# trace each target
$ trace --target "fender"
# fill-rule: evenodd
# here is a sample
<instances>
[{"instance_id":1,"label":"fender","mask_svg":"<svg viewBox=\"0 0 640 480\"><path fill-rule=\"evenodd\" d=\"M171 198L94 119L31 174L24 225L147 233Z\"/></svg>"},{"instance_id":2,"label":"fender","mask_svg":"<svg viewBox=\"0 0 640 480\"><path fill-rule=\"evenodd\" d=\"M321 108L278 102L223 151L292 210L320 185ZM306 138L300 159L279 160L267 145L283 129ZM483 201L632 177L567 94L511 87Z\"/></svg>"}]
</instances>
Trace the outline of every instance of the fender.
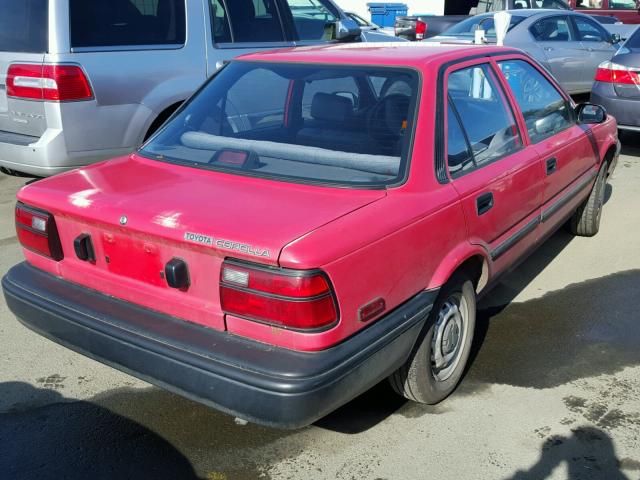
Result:
<instances>
[{"instance_id":1,"label":"fender","mask_svg":"<svg viewBox=\"0 0 640 480\"><path fill-rule=\"evenodd\" d=\"M483 259L482 270L479 282L478 281L477 292L482 291L489 281L490 273L490 263L487 250L478 245L467 242L463 242L458 245L444 257L434 272L428 285L427 290L442 287L457 270L467 261L475 257L479 257Z\"/></svg>"}]
</instances>

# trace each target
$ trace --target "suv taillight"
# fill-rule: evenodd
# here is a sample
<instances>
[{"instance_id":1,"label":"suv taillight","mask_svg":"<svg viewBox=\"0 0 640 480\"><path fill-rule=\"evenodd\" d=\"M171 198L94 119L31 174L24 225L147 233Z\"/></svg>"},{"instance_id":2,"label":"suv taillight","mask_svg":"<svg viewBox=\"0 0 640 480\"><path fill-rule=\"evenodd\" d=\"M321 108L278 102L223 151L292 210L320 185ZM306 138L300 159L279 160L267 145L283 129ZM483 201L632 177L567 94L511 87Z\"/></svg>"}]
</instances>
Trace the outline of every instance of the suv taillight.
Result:
<instances>
[{"instance_id":1,"label":"suv taillight","mask_svg":"<svg viewBox=\"0 0 640 480\"><path fill-rule=\"evenodd\" d=\"M302 271L255 266L226 260L221 269L220 289L221 307L225 313L264 323L295 329L305 330L322 328L335 323L338 319L335 297L325 273L317 271Z\"/></svg>"},{"instance_id":2,"label":"suv taillight","mask_svg":"<svg viewBox=\"0 0 640 480\"><path fill-rule=\"evenodd\" d=\"M93 98L93 94L87 78L80 66L67 65L11 64L7 72L7 96L35 100L58 101L68 101L89 100Z\"/></svg>"},{"instance_id":3,"label":"suv taillight","mask_svg":"<svg viewBox=\"0 0 640 480\"><path fill-rule=\"evenodd\" d=\"M595 81L618 84L636 85L640 86L640 69L620 65L610 61L606 61L599 65L595 77Z\"/></svg>"},{"instance_id":4,"label":"suv taillight","mask_svg":"<svg viewBox=\"0 0 640 480\"><path fill-rule=\"evenodd\" d=\"M416 30L416 40L420 40L424 39L425 34L427 30L427 25L425 22L418 20L416 23L415 32Z\"/></svg>"},{"instance_id":5,"label":"suv taillight","mask_svg":"<svg viewBox=\"0 0 640 480\"><path fill-rule=\"evenodd\" d=\"M24 205L18 201L15 211L16 229L18 238L22 246L27 249L50 258L54 260L59 261L64 258L54 218L50 213Z\"/></svg>"}]
</instances>

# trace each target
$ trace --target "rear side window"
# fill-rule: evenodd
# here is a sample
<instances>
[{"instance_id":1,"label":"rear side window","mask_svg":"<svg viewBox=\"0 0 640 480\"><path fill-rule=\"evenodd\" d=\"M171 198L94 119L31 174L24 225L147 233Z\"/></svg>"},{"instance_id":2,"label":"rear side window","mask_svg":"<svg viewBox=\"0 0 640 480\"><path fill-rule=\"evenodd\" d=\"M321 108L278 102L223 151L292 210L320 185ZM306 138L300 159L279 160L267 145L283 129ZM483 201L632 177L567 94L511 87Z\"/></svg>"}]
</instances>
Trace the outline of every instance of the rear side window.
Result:
<instances>
[{"instance_id":1,"label":"rear side window","mask_svg":"<svg viewBox=\"0 0 640 480\"><path fill-rule=\"evenodd\" d=\"M467 148L473 157L468 161L458 161L458 159L464 160L464 156L457 154L462 151L460 145L461 141L454 124L448 138L449 168L452 176L456 177L516 152L522 145L514 118L507 104L506 99L488 65L478 65L453 72L449 75L448 86L449 108L453 111L463 130ZM452 121L449 117L450 126Z\"/></svg>"},{"instance_id":2,"label":"rear side window","mask_svg":"<svg viewBox=\"0 0 640 480\"><path fill-rule=\"evenodd\" d=\"M338 18L326 2L319 0L287 0L293 18L294 24L297 34L298 40L330 40L334 38L334 25Z\"/></svg>"},{"instance_id":3,"label":"rear side window","mask_svg":"<svg viewBox=\"0 0 640 480\"><path fill-rule=\"evenodd\" d=\"M609 9L616 10L636 10L638 7L635 0L609 0Z\"/></svg>"},{"instance_id":4,"label":"rear side window","mask_svg":"<svg viewBox=\"0 0 640 480\"><path fill-rule=\"evenodd\" d=\"M9 52L44 53L48 50L48 0L0 0L0 51Z\"/></svg>"},{"instance_id":5,"label":"rear side window","mask_svg":"<svg viewBox=\"0 0 640 480\"><path fill-rule=\"evenodd\" d=\"M552 17L540 20L533 25L530 30L536 40L541 41L568 41L572 40L571 31L569 25L568 17Z\"/></svg>"},{"instance_id":6,"label":"rear side window","mask_svg":"<svg viewBox=\"0 0 640 480\"><path fill-rule=\"evenodd\" d=\"M265 42L284 42L284 35L275 0L209 0L211 12L212 31L214 43L242 43Z\"/></svg>"},{"instance_id":7,"label":"rear side window","mask_svg":"<svg viewBox=\"0 0 640 480\"><path fill-rule=\"evenodd\" d=\"M520 60L509 60L498 63L514 95L523 114L532 143L537 143L566 129L575 124L574 112L570 104L558 91L540 72L527 62Z\"/></svg>"},{"instance_id":8,"label":"rear side window","mask_svg":"<svg viewBox=\"0 0 640 480\"><path fill-rule=\"evenodd\" d=\"M603 7L603 0L577 0L576 4L576 8L579 9L602 9Z\"/></svg>"},{"instance_id":9,"label":"rear side window","mask_svg":"<svg viewBox=\"0 0 640 480\"><path fill-rule=\"evenodd\" d=\"M185 0L70 0L71 38L72 47L102 47L164 45L181 45L185 43L186 22L185 13Z\"/></svg>"}]
</instances>

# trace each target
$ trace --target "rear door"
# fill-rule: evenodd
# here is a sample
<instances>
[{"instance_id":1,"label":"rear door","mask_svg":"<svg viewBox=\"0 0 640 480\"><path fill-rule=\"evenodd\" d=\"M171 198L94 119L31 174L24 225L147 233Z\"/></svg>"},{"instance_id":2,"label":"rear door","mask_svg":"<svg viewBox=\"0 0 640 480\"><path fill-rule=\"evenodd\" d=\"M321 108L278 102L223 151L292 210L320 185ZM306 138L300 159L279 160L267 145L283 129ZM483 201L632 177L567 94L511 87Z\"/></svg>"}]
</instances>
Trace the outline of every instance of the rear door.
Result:
<instances>
[{"instance_id":1,"label":"rear door","mask_svg":"<svg viewBox=\"0 0 640 480\"><path fill-rule=\"evenodd\" d=\"M542 170L536 150L526 147L513 111L492 64L485 62L452 67L445 78L447 95L446 116L446 155L449 177L461 199L467 223L470 241L486 248L494 261L493 274L507 267L535 241L535 231L538 224L541 195Z\"/></svg>"},{"instance_id":2,"label":"rear door","mask_svg":"<svg viewBox=\"0 0 640 480\"><path fill-rule=\"evenodd\" d=\"M575 15L571 17L577 38L580 40L582 49L585 56L585 62L583 68L581 82L581 89L584 91L590 91L593 84L593 81L598 65L603 62L611 59L618 49L610 41L611 36L599 23L592 19L582 16Z\"/></svg>"},{"instance_id":3,"label":"rear door","mask_svg":"<svg viewBox=\"0 0 640 480\"><path fill-rule=\"evenodd\" d=\"M569 92L578 91L583 83L582 75L585 63L584 53L580 41L575 37L568 15L554 15L545 17L537 21L530 27L530 31L534 38L538 48L542 49L546 65L557 80Z\"/></svg>"},{"instance_id":4,"label":"rear door","mask_svg":"<svg viewBox=\"0 0 640 480\"><path fill-rule=\"evenodd\" d=\"M10 65L15 63L34 64L42 64L44 55L48 48L48 0L0 0L0 142L5 138L19 139L14 134L36 137L40 137L46 128L44 106L43 102L37 102L13 99L7 96L7 74Z\"/></svg>"},{"instance_id":5,"label":"rear door","mask_svg":"<svg viewBox=\"0 0 640 480\"><path fill-rule=\"evenodd\" d=\"M225 63L240 55L268 49L281 48L294 45L292 33L283 20L282 9L277 0L205 0L206 7L209 20L207 25L208 37L205 41L207 46L207 71L210 76Z\"/></svg>"}]
</instances>

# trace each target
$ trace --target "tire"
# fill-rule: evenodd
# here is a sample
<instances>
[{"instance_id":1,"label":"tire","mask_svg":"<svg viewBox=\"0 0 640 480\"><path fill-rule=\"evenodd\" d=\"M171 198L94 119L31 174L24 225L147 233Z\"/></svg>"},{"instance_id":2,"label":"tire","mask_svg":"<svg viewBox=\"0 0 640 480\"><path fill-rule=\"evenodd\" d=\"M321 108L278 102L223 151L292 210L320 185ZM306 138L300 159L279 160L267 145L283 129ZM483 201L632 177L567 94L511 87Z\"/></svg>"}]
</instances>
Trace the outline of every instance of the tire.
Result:
<instances>
[{"instance_id":1,"label":"tire","mask_svg":"<svg viewBox=\"0 0 640 480\"><path fill-rule=\"evenodd\" d=\"M427 404L435 404L445 399L455 388L463 375L470 353L475 326L476 312L476 298L473 283L465 274L455 274L443 287L412 353L406 363L389 377L392 388L399 394L412 401ZM458 329L457 341L455 341L455 328ZM456 353L451 358L450 352ZM456 317L456 309L460 317ZM456 345L452 348L453 341Z\"/></svg>"},{"instance_id":2,"label":"tire","mask_svg":"<svg viewBox=\"0 0 640 480\"><path fill-rule=\"evenodd\" d=\"M603 207L606 188L606 178L608 166L608 162L604 162L600 170L587 200L581 205L578 208L571 218L569 223L569 227L572 234L578 236L591 237L597 234L599 230Z\"/></svg>"}]
</instances>

